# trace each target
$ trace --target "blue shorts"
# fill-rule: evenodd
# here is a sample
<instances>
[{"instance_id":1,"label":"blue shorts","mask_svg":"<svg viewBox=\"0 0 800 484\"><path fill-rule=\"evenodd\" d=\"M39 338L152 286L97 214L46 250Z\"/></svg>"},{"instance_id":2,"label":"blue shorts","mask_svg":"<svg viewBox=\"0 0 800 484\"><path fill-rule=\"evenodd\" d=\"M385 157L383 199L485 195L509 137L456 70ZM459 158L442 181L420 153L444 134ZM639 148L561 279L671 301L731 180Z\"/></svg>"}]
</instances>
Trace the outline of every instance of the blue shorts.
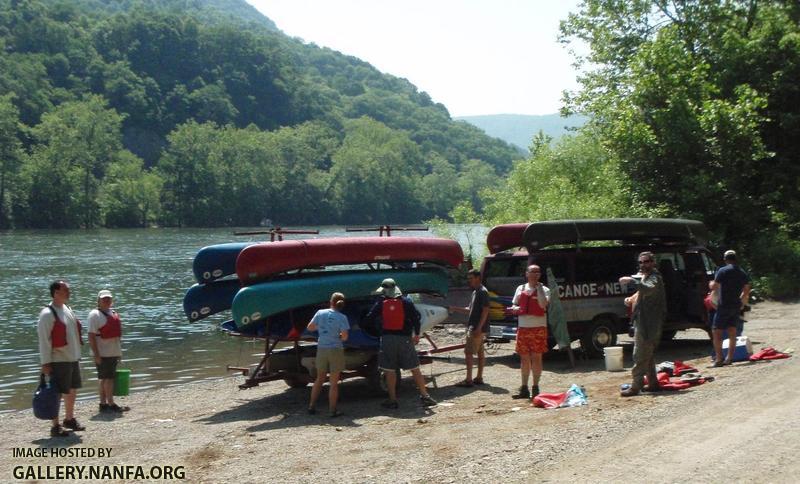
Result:
<instances>
[{"instance_id":1,"label":"blue shorts","mask_svg":"<svg viewBox=\"0 0 800 484\"><path fill-rule=\"evenodd\" d=\"M419 359L413 342L411 336L399 335L390 335L381 336L379 358L379 367L383 370L398 370L396 369L410 370L418 368L420 365Z\"/></svg>"},{"instance_id":2,"label":"blue shorts","mask_svg":"<svg viewBox=\"0 0 800 484\"><path fill-rule=\"evenodd\" d=\"M722 310L718 309L715 314L712 324L712 329L719 330L723 330L729 327L738 327L740 323L740 314L738 309L734 310Z\"/></svg>"}]
</instances>

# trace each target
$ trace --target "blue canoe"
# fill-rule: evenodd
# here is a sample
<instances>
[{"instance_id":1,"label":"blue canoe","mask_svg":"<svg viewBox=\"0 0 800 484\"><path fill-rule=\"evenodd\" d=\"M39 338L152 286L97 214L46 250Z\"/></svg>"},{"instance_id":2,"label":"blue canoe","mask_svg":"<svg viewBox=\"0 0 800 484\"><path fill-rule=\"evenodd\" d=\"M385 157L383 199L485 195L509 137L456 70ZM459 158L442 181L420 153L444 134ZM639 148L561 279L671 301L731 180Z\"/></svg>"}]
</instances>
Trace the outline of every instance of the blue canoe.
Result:
<instances>
[{"instance_id":1,"label":"blue canoe","mask_svg":"<svg viewBox=\"0 0 800 484\"><path fill-rule=\"evenodd\" d=\"M186 293L183 300L183 309L189 321L196 321L217 313L230 309L234 298L237 292L241 289L241 285L238 279L227 279L229 280L213 281L207 284L194 284Z\"/></svg>"},{"instance_id":2,"label":"blue canoe","mask_svg":"<svg viewBox=\"0 0 800 484\"><path fill-rule=\"evenodd\" d=\"M206 246L199 250L193 261L193 273L198 283L207 283L236 273L236 260L239 254L244 248L257 243L258 242L243 242L239 243L228 243Z\"/></svg>"},{"instance_id":3,"label":"blue canoe","mask_svg":"<svg viewBox=\"0 0 800 484\"><path fill-rule=\"evenodd\" d=\"M239 331L248 331L250 327L271 316L292 309L318 304L325 305L334 291L342 292L347 299L357 299L369 297L385 278L393 278L404 293L417 293L421 292L446 295L448 290L448 279L446 271L439 268L424 268L420 269L401 269L324 272L301 278L290 278L266 282L242 288L235 296L232 306L233 321Z\"/></svg>"}]
</instances>

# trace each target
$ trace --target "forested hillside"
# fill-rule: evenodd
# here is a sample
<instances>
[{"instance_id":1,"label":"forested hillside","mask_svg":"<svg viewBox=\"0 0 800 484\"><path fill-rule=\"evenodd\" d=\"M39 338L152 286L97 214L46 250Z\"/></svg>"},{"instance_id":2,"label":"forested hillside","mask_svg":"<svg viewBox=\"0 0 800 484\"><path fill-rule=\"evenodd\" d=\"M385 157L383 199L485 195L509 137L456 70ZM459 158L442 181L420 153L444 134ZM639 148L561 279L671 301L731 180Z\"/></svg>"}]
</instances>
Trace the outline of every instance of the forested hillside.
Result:
<instances>
[{"instance_id":1,"label":"forested hillside","mask_svg":"<svg viewBox=\"0 0 800 484\"><path fill-rule=\"evenodd\" d=\"M459 201L468 200L480 211L479 191L499 183L519 151L466 123L452 121L446 109L406 80L383 74L358 59L288 38L242 0L153 0L48 2L40 0L0 0L0 227L76 227L170 225L189 226L252 225L267 217L280 224L319 223L410 222L448 213Z\"/></svg>"}]
</instances>

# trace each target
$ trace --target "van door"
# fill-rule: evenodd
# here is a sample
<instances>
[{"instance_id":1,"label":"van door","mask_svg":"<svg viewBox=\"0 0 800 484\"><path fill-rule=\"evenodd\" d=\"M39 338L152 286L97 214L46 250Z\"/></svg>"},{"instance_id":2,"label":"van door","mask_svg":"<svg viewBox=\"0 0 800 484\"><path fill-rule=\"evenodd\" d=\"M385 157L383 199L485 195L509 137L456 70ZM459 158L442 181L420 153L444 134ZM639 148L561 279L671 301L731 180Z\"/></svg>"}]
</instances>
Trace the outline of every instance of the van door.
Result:
<instances>
[{"instance_id":1,"label":"van door","mask_svg":"<svg viewBox=\"0 0 800 484\"><path fill-rule=\"evenodd\" d=\"M708 314L702 301L708 292L708 282L713 278L714 270L712 266L713 262L702 252L698 250L691 250L682 255L685 262L687 278L686 299L686 316L688 320L697 323L708 324Z\"/></svg>"},{"instance_id":2,"label":"van door","mask_svg":"<svg viewBox=\"0 0 800 484\"><path fill-rule=\"evenodd\" d=\"M656 259L656 267L660 273L664 282L667 305L667 321L676 321L681 322L685 320L685 316L687 309L687 302L686 291L687 287L685 265L685 260L681 255L675 252L667 252L659 251L655 253Z\"/></svg>"}]
</instances>

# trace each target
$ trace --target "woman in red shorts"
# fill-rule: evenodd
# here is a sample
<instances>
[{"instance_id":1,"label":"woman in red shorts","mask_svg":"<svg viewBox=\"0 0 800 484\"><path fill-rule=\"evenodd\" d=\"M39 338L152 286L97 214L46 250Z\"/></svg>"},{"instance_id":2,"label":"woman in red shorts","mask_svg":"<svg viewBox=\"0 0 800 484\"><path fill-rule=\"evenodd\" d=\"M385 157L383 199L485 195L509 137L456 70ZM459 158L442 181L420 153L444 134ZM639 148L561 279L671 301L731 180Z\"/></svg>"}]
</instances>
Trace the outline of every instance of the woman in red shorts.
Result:
<instances>
[{"instance_id":1,"label":"woman in red shorts","mask_svg":"<svg viewBox=\"0 0 800 484\"><path fill-rule=\"evenodd\" d=\"M527 283L520 285L516 290L513 300L512 310L518 317L518 328L516 340L516 351L521 360L521 386L518 393L512 396L518 399L535 397L539 392L539 382L542 370L542 354L548 351L547 336L547 319L546 312L550 297L550 290L539 281L541 276L541 268L537 265L529 265L526 270ZM531 391L528 390L528 378L532 369L533 375L533 385Z\"/></svg>"}]
</instances>

